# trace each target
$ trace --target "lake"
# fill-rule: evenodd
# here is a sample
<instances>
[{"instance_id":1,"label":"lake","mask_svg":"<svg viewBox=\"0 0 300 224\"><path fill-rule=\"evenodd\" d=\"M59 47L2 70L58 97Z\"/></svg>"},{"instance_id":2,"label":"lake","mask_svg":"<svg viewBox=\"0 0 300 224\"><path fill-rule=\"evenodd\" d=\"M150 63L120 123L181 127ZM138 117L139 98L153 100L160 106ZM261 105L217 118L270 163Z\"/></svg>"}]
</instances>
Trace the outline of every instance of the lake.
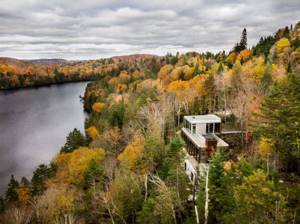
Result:
<instances>
[{"instance_id":1,"label":"lake","mask_svg":"<svg viewBox=\"0 0 300 224\"><path fill-rule=\"evenodd\" d=\"M55 85L44 87L5 91L0 91L0 195L4 193L11 174L14 174L19 181L22 176L31 177L32 173L37 166L42 163L48 164L54 156L58 153L65 142L67 134L75 128L79 129L83 132L84 126L85 114L83 110L83 104L78 96L83 95L87 82L74 83Z\"/></svg>"}]
</instances>

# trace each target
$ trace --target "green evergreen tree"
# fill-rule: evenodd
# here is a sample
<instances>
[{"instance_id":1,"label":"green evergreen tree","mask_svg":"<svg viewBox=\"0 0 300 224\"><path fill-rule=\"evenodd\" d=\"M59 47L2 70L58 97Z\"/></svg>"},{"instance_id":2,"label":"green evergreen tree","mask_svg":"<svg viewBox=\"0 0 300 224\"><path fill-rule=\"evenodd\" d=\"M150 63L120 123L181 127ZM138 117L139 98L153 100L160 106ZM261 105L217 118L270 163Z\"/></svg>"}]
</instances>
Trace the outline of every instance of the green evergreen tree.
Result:
<instances>
[{"instance_id":1,"label":"green evergreen tree","mask_svg":"<svg viewBox=\"0 0 300 224\"><path fill-rule=\"evenodd\" d=\"M30 188L31 184L29 180L25 177L22 177L22 178L20 182L20 186L21 186L25 187Z\"/></svg>"},{"instance_id":2,"label":"green evergreen tree","mask_svg":"<svg viewBox=\"0 0 300 224\"><path fill-rule=\"evenodd\" d=\"M33 176L31 180L31 187L30 192L31 190L31 195L34 196L42 194L45 191L46 187L45 182L48 178L53 177L57 169L57 167L55 164L51 164L50 167L47 166L43 164L42 164L33 172Z\"/></svg>"},{"instance_id":3,"label":"green evergreen tree","mask_svg":"<svg viewBox=\"0 0 300 224\"><path fill-rule=\"evenodd\" d=\"M287 27L289 26L286 26L283 31L283 37L288 38L289 38L290 32L289 28Z\"/></svg>"},{"instance_id":4,"label":"green evergreen tree","mask_svg":"<svg viewBox=\"0 0 300 224\"><path fill-rule=\"evenodd\" d=\"M209 196L209 215L210 219L213 223L221 220L221 216L220 214L222 210L222 205L220 201L220 199L225 192L223 191L224 167L224 163L225 159L223 153L219 150L217 150L214 154L210 163L209 180L209 187L210 191Z\"/></svg>"},{"instance_id":5,"label":"green evergreen tree","mask_svg":"<svg viewBox=\"0 0 300 224\"><path fill-rule=\"evenodd\" d=\"M11 175L11 178L9 183L8 186L5 196L5 201L8 203L17 202L18 200L18 195L16 190L19 185L18 181L16 179L15 181L14 175Z\"/></svg>"},{"instance_id":6,"label":"green evergreen tree","mask_svg":"<svg viewBox=\"0 0 300 224\"><path fill-rule=\"evenodd\" d=\"M3 197L0 197L0 214L5 211L5 201Z\"/></svg>"},{"instance_id":7,"label":"green evergreen tree","mask_svg":"<svg viewBox=\"0 0 300 224\"><path fill-rule=\"evenodd\" d=\"M274 37L273 36L269 36L264 38L262 37L261 37L259 42L258 43L254 48L253 50L253 54L256 56L257 55L264 55L266 59L269 54L270 50L275 43L276 41Z\"/></svg>"},{"instance_id":8,"label":"green evergreen tree","mask_svg":"<svg viewBox=\"0 0 300 224\"><path fill-rule=\"evenodd\" d=\"M245 27L242 32L242 34L240 44L242 50L246 49L247 47L247 31Z\"/></svg>"},{"instance_id":9,"label":"green evergreen tree","mask_svg":"<svg viewBox=\"0 0 300 224\"><path fill-rule=\"evenodd\" d=\"M86 146L86 139L82 133L77 129L75 128L72 132L71 131L67 137L67 139L65 145L62 147L61 152L66 153L72 152L74 150L80 147L81 146Z\"/></svg>"},{"instance_id":10,"label":"green evergreen tree","mask_svg":"<svg viewBox=\"0 0 300 224\"><path fill-rule=\"evenodd\" d=\"M89 163L87 168L84 173L84 188L87 189L93 188L94 191L96 191L96 189L102 189L104 182L104 171L100 164L98 164L93 158Z\"/></svg>"},{"instance_id":11,"label":"green evergreen tree","mask_svg":"<svg viewBox=\"0 0 300 224\"><path fill-rule=\"evenodd\" d=\"M152 196L151 196L143 203L142 210L138 212L137 223L140 224L154 224L159 223L159 217L153 214L153 212L156 202L154 197Z\"/></svg>"},{"instance_id":12,"label":"green evergreen tree","mask_svg":"<svg viewBox=\"0 0 300 224\"><path fill-rule=\"evenodd\" d=\"M289 74L286 80L276 83L269 96L266 97L262 105L261 114L261 121L258 126L257 133L260 136L266 137L274 142L274 146L277 154L277 166L278 164L278 155L282 159L283 167L288 171L292 171L300 173L300 126L299 117L300 119L300 77L293 74Z\"/></svg>"},{"instance_id":13,"label":"green evergreen tree","mask_svg":"<svg viewBox=\"0 0 300 224\"><path fill-rule=\"evenodd\" d=\"M124 102L120 102L122 103L115 104L114 103L110 109L109 114L109 122L111 126L116 127L122 128L124 122L124 118L125 110Z\"/></svg>"},{"instance_id":14,"label":"green evergreen tree","mask_svg":"<svg viewBox=\"0 0 300 224\"><path fill-rule=\"evenodd\" d=\"M163 163L162 167L160 171L160 175L164 178L167 178L170 174L171 168L176 169L176 165L177 166L181 163L182 159L182 157L181 150L184 145L184 143L180 137L176 136L174 139L173 138L169 144L168 144L166 152L166 156Z\"/></svg>"},{"instance_id":15,"label":"green evergreen tree","mask_svg":"<svg viewBox=\"0 0 300 224\"><path fill-rule=\"evenodd\" d=\"M233 51L238 53L239 52L243 50L247 49L247 31L245 27L242 32L240 43L237 43L234 47Z\"/></svg>"}]
</instances>

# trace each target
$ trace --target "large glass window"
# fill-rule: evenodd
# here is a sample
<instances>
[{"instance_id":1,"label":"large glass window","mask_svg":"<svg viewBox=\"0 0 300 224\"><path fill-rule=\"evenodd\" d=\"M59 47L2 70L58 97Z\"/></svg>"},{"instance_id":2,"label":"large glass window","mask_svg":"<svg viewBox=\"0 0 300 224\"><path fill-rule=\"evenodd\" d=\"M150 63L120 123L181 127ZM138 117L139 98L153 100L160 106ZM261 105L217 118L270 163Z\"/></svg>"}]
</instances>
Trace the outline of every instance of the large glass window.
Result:
<instances>
[{"instance_id":1,"label":"large glass window","mask_svg":"<svg viewBox=\"0 0 300 224\"><path fill-rule=\"evenodd\" d=\"M191 130L191 126L190 121L189 123L186 119L185 124L185 128Z\"/></svg>"},{"instance_id":2,"label":"large glass window","mask_svg":"<svg viewBox=\"0 0 300 224\"><path fill-rule=\"evenodd\" d=\"M210 123L206 124L206 133L213 133L214 131L214 123Z\"/></svg>"},{"instance_id":3,"label":"large glass window","mask_svg":"<svg viewBox=\"0 0 300 224\"><path fill-rule=\"evenodd\" d=\"M191 129L190 124L186 119L185 121L185 128L190 130Z\"/></svg>"},{"instance_id":4,"label":"large glass window","mask_svg":"<svg viewBox=\"0 0 300 224\"><path fill-rule=\"evenodd\" d=\"M215 123L215 133L220 133L221 131L221 124L219 123Z\"/></svg>"},{"instance_id":5,"label":"large glass window","mask_svg":"<svg viewBox=\"0 0 300 224\"><path fill-rule=\"evenodd\" d=\"M196 134L196 124L192 124L192 133L195 134Z\"/></svg>"}]
</instances>

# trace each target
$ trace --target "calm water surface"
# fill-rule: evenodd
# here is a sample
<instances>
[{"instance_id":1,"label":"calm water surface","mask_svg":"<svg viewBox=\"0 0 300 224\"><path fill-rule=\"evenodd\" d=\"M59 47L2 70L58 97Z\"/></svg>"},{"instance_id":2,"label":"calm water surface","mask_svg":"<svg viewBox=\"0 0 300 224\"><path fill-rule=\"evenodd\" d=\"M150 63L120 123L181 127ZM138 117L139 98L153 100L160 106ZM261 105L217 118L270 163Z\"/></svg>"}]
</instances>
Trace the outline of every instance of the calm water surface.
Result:
<instances>
[{"instance_id":1,"label":"calm water surface","mask_svg":"<svg viewBox=\"0 0 300 224\"><path fill-rule=\"evenodd\" d=\"M57 85L53 85L49 87L43 87L10 91L0 91L0 195L4 193L7 184L12 173L19 179L23 176L30 178L33 170L41 163L48 163L59 151L65 142L67 134L75 128L77 128L83 131L85 115L83 111L83 106L78 96L83 95L87 83L76 83Z\"/></svg>"}]
</instances>

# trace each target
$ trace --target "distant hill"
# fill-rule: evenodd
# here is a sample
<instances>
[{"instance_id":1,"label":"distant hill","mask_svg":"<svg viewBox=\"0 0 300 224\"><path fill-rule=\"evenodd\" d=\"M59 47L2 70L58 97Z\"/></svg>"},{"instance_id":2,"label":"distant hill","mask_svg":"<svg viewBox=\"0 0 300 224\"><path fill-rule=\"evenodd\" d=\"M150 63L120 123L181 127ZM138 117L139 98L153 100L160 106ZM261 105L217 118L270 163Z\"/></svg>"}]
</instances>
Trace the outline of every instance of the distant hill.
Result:
<instances>
[{"instance_id":1,"label":"distant hill","mask_svg":"<svg viewBox=\"0 0 300 224\"><path fill-rule=\"evenodd\" d=\"M73 62L71 61L70 61L63 59L35 59L33 60L27 60L30 62L34 64L45 65L53 64L58 65L65 65Z\"/></svg>"}]
</instances>

